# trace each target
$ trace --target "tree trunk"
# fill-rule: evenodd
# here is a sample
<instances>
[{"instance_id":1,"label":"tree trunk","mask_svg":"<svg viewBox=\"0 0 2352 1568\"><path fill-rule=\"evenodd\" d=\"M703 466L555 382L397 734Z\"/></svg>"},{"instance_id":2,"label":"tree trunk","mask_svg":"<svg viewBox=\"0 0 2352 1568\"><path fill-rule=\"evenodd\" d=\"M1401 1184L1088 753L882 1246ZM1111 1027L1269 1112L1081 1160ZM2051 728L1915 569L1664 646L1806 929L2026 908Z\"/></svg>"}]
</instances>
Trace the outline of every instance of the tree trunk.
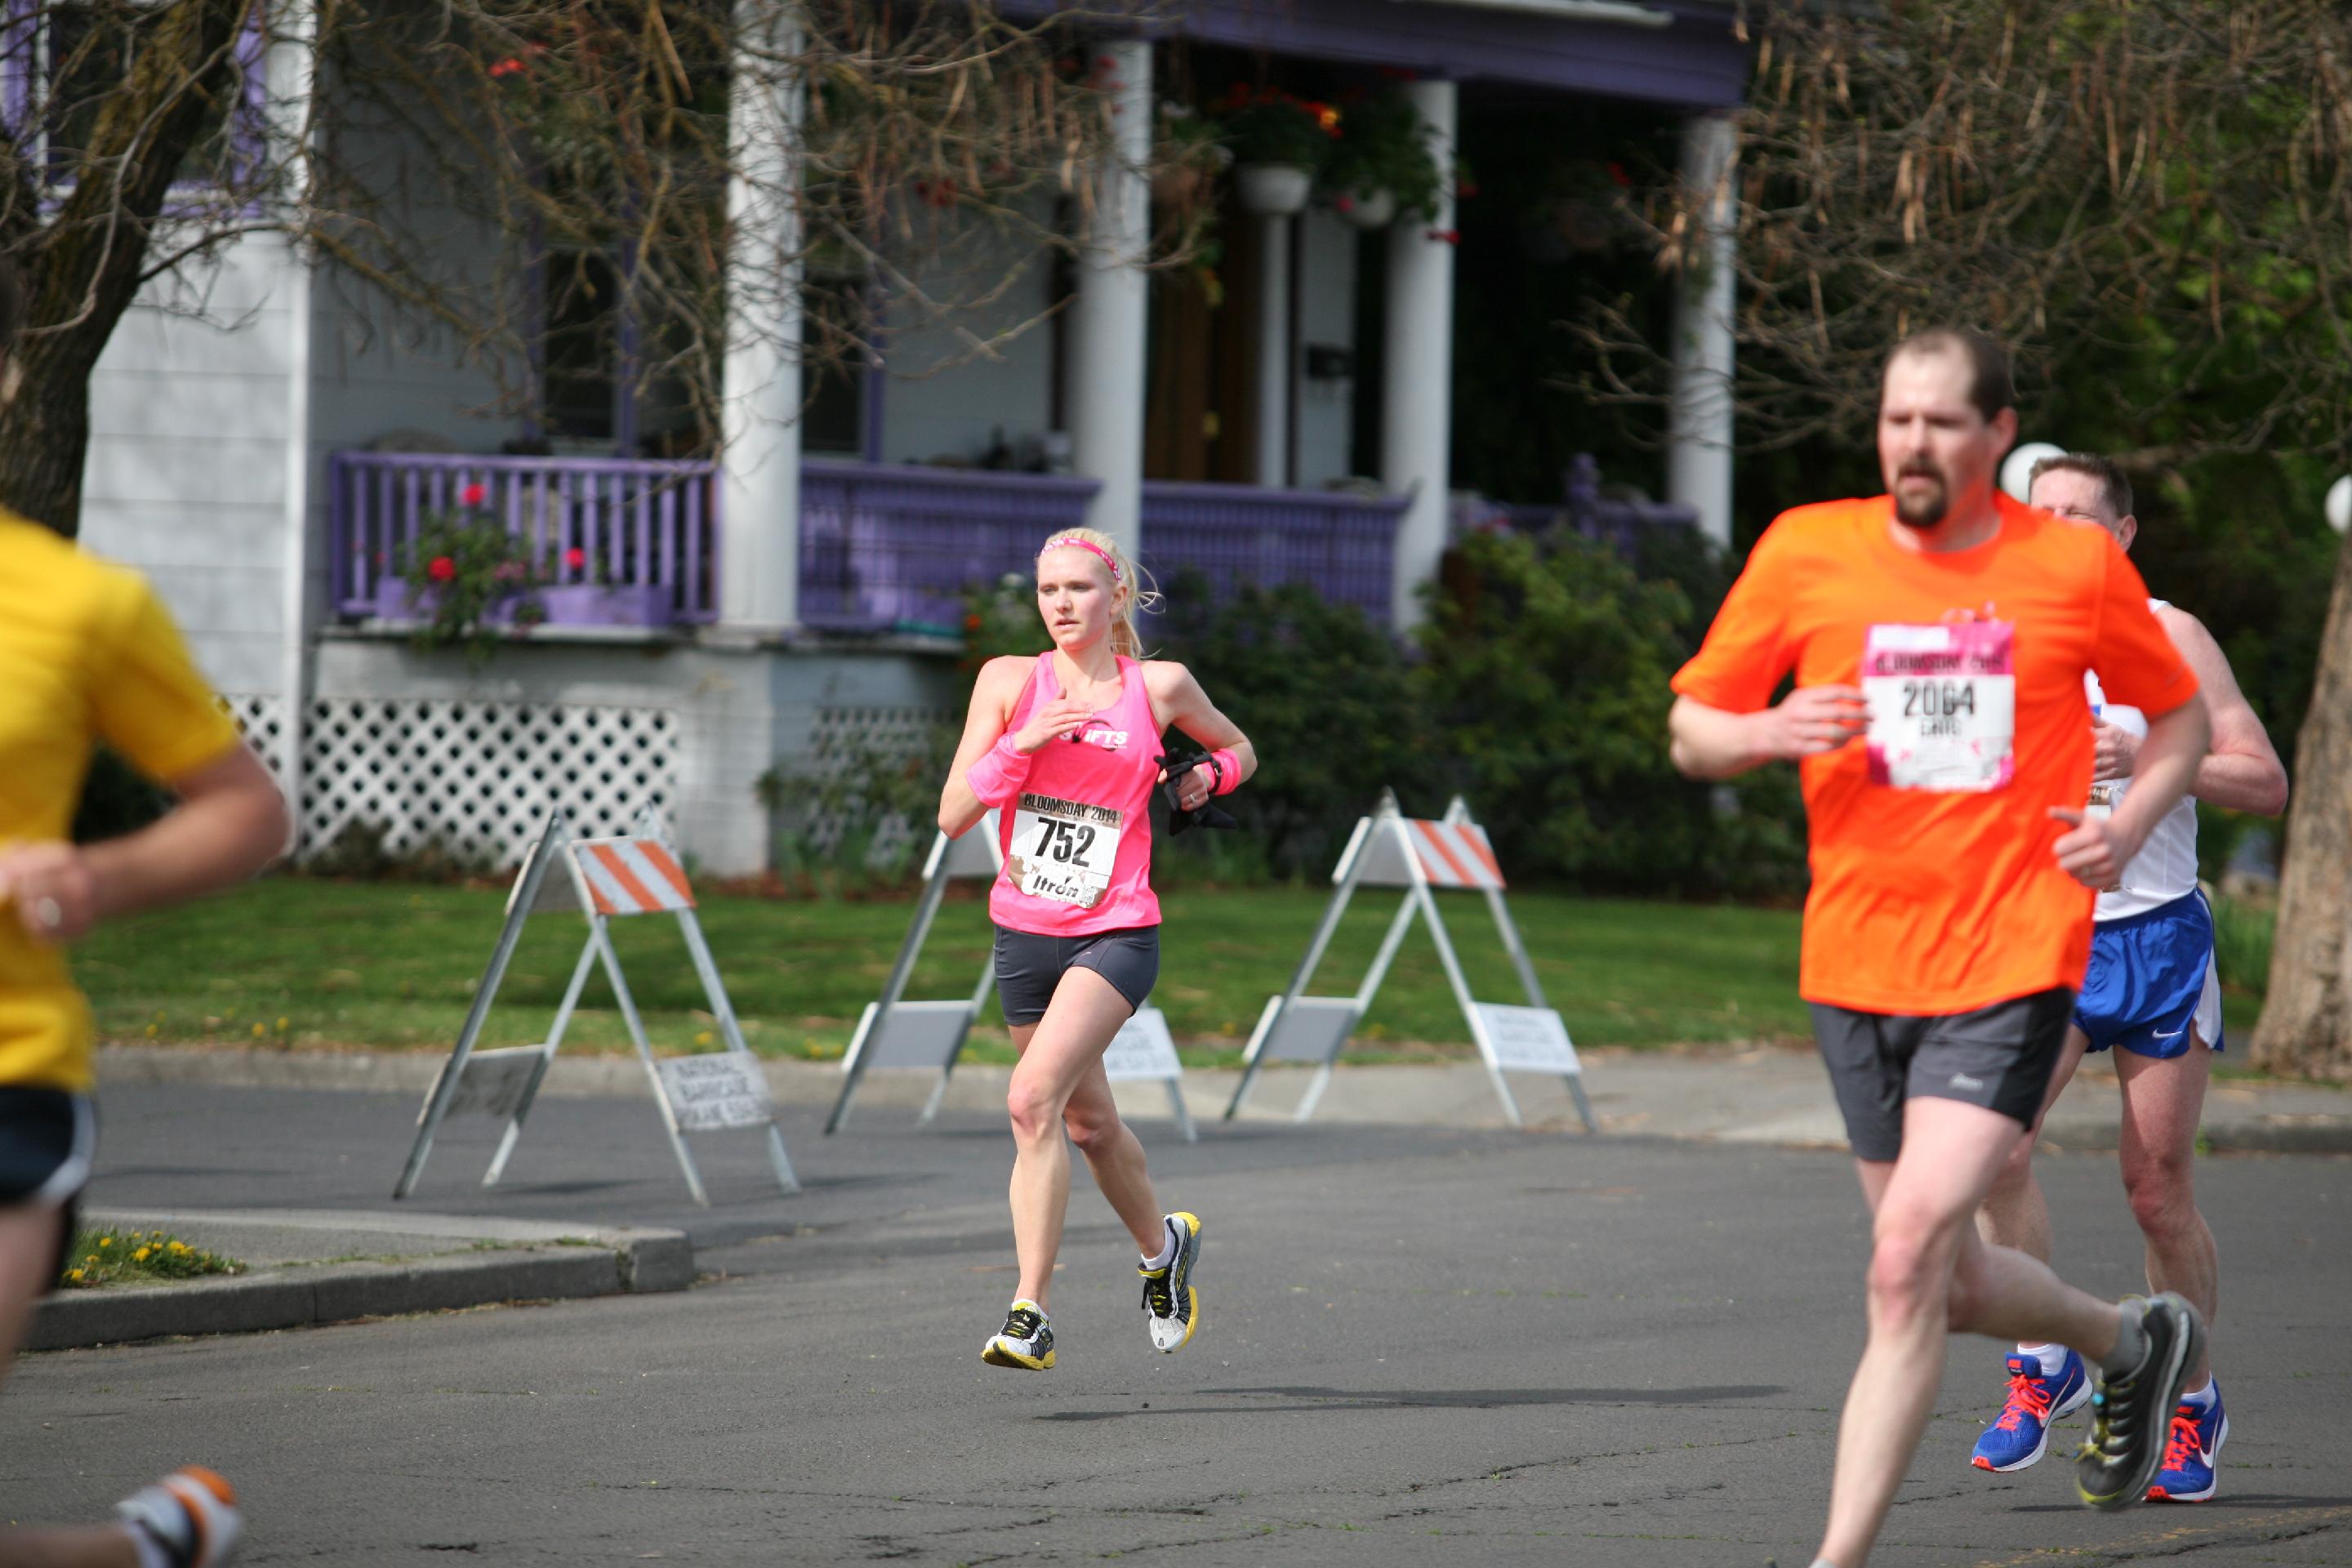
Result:
<instances>
[{"instance_id":1,"label":"tree trunk","mask_svg":"<svg viewBox=\"0 0 2352 1568\"><path fill-rule=\"evenodd\" d=\"M136 296L149 261L150 242L177 175L204 128L210 104L234 91L232 48L250 0L179 0L140 26L131 67L97 114L87 152L76 161L74 186L47 223L38 224L32 176L19 162L20 183L0 232L20 271L26 319L0 374L0 505L70 537L78 535L82 478L89 433L89 378L122 314ZM226 212L218 219L190 217L184 226L236 219ZM219 193L203 192L194 200L216 200Z\"/></svg>"},{"instance_id":2,"label":"tree trunk","mask_svg":"<svg viewBox=\"0 0 2352 1568\"><path fill-rule=\"evenodd\" d=\"M2352 1079L2352 541L2339 555L2312 700L2297 742L2294 787L2267 997L2252 1050L2252 1064L2263 1070L2288 1075Z\"/></svg>"}]
</instances>

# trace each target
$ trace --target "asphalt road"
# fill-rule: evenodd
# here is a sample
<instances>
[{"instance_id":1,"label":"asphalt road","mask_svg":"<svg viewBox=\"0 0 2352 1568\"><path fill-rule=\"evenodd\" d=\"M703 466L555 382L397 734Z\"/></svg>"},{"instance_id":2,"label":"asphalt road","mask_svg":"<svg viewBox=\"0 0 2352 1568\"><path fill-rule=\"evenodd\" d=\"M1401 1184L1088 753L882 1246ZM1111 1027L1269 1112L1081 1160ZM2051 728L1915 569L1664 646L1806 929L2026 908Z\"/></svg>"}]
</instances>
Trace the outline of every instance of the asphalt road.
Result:
<instances>
[{"instance_id":1,"label":"asphalt road","mask_svg":"<svg viewBox=\"0 0 2352 1568\"><path fill-rule=\"evenodd\" d=\"M1843 1157L1766 1148L1353 1126L1215 1128L1192 1148L1145 1127L1164 1199L1204 1216L1203 1328L1177 1357L1149 1351L1124 1237L1082 1179L1054 1301L1061 1365L1043 1375L988 1369L976 1355L1012 1288L1004 1133L977 1118L919 1133L891 1113L821 1145L807 1117L790 1129L810 1190L777 1198L750 1138L701 1140L717 1209L690 1209L646 1104L579 1100L542 1104L503 1191L474 1186L488 1140L472 1131L444 1144L418 1197L423 1208L691 1228L709 1279L693 1291L25 1358L0 1403L0 1518L86 1519L171 1465L197 1458L231 1474L252 1508L251 1563L1060 1562L1675 1564L1803 1565L1819 1531L1837 1404L1860 1346L1861 1204ZM2247 1156L2206 1162L2200 1180L2225 1258L2225 1313L2216 1352L2234 1425L2215 1502L2098 1516L2075 1506L2063 1461L1999 1479L1967 1468L1968 1447L2000 1388L1996 1346L1958 1341L1936 1419L1874 1564L2352 1564L2350 1159ZM413 1096L160 1087L110 1094L98 1202L197 1207L384 1207L415 1110ZM2110 1295L2138 1288L2139 1247L2107 1156L2046 1162L2065 1271Z\"/></svg>"}]
</instances>

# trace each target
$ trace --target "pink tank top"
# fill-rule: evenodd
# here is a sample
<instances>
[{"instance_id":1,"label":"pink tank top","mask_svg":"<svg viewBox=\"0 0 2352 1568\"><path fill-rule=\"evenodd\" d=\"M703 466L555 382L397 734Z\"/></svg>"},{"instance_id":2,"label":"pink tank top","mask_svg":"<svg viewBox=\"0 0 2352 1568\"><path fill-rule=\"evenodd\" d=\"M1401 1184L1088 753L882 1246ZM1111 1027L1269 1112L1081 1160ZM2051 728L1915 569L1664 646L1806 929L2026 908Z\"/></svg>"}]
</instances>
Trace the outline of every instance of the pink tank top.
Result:
<instances>
[{"instance_id":1,"label":"pink tank top","mask_svg":"<svg viewBox=\"0 0 2352 1568\"><path fill-rule=\"evenodd\" d=\"M1074 736L1050 741L1034 754L1019 796L1000 812L1000 837L1006 866L990 892L990 914L1001 927L1035 935L1075 936L1160 923L1160 905L1150 886L1150 796L1159 778L1160 732L1139 663L1119 657L1120 695ZM1052 651L1041 655L1006 727L1016 732L1037 706L1055 700L1061 694Z\"/></svg>"}]
</instances>

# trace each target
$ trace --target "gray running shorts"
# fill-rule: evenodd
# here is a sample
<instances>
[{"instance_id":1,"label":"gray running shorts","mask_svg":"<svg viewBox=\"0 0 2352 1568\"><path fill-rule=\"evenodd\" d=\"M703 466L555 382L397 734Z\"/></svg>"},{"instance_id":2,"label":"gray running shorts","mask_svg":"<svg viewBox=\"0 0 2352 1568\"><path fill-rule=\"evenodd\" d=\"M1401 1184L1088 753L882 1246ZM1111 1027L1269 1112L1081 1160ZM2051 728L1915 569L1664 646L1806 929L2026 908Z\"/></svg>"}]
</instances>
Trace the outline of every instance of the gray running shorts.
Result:
<instances>
[{"instance_id":1,"label":"gray running shorts","mask_svg":"<svg viewBox=\"0 0 2352 1568\"><path fill-rule=\"evenodd\" d=\"M78 1220L78 1200L91 1173L96 1141L96 1117L89 1097L51 1089L0 1086L0 1208L56 1206L60 1212L56 1248L57 1268L61 1271Z\"/></svg>"},{"instance_id":2,"label":"gray running shorts","mask_svg":"<svg viewBox=\"0 0 2352 1568\"><path fill-rule=\"evenodd\" d=\"M1087 968L1101 975L1127 999L1132 1009L1139 1009L1155 984L1160 963L1157 925L1068 937L1032 934L998 926L993 948L996 982L1008 1025L1029 1026L1040 1022L1064 973L1072 968Z\"/></svg>"},{"instance_id":3,"label":"gray running shorts","mask_svg":"<svg viewBox=\"0 0 2352 1568\"><path fill-rule=\"evenodd\" d=\"M1901 1151L1904 1102L1910 1097L1951 1099L1991 1110L2030 1128L2040 1110L2064 1041L2074 999L2063 986L1952 1016L1884 1015L1811 1004L1815 1033L1856 1157L1868 1161L1893 1162Z\"/></svg>"}]
</instances>

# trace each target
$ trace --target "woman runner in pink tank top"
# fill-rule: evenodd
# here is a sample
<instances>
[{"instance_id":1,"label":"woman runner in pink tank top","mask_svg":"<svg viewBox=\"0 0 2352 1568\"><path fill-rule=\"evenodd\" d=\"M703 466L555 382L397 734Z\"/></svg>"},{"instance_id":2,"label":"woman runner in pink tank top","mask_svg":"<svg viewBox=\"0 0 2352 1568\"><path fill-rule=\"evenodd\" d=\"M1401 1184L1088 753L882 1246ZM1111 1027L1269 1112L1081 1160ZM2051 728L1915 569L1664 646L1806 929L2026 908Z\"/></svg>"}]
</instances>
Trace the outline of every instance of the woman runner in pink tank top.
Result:
<instances>
[{"instance_id":1,"label":"woman runner in pink tank top","mask_svg":"<svg viewBox=\"0 0 2352 1568\"><path fill-rule=\"evenodd\" d=\"M1020 1283L1003 1327L983 1345L989 1364L1044 1371L1055 1363L1046 1303L1069 1195L1068 1143L1074 1143L1140 1250L1144 1310L1154 1347L1171 1353L1187 1342L1201 1321L1193 1276L1202 1226L1194 1214L1160 1210L1139 1142L1120 1120L1102 1062L1106 1047L1147 997L1157 973L1159 904L1150 886L1150 795L1162 779L1160 734L1171 725L1212 752L1177 781L1179 803L1188 810L1235 787L1256 768L1253 746L1179 662L1142 659L1133 616L1146 596L1133 565L1108 534L1075 528L1048 538L1037 557L1037 605L1054 646L1040 656L996 658L982 669L939 814L942 831L959 837L995 809L1005 866L991 892L997 984L1019 1059L1007 1099L1016 1149L1011 1194Z\"/></svg>"}]
</instances>

